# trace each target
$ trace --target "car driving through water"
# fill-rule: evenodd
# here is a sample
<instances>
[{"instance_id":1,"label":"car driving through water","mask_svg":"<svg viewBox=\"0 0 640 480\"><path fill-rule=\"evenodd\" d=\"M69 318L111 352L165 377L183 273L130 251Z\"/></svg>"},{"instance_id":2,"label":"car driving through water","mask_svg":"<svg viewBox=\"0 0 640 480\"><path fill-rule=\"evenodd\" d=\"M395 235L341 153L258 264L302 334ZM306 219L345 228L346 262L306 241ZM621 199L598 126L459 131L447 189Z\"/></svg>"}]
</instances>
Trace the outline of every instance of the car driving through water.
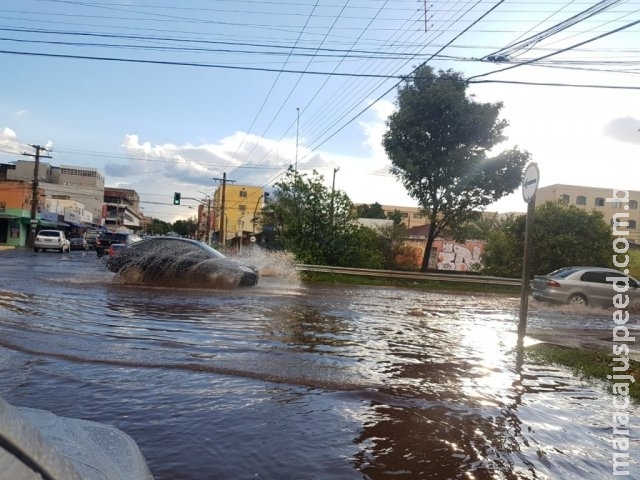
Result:
<instances>
[{"instance_id":1,"label":"car driving through water","mask_svg":"<svg viewBox=\"0 0 640 480\"><path fill-rule=\"evenodd\" d=\"M628 295L631 302L640 302L640 283L636 279L617 270L603 267L574 266L558 269L546 275L538 275L534 277L531 290L533 299L555 303L612 307L614 295L625 289L624 293ZM614 281L619 291L614 290Z\"/></svg>"},{"instance_id":2,"label":"car driving through water","mask_svg":"<svg viewBox=\"0 0 640 480\"><path fill-rule=\"evenodd\" d=\"M163 236L146 238L120 249L106 261L107 268L120 276L124 283L163 286L225 288L241 286L256 286L260 276L258 268L228 257L204 243L189 239Z\"/></svg>"}]
</instances>

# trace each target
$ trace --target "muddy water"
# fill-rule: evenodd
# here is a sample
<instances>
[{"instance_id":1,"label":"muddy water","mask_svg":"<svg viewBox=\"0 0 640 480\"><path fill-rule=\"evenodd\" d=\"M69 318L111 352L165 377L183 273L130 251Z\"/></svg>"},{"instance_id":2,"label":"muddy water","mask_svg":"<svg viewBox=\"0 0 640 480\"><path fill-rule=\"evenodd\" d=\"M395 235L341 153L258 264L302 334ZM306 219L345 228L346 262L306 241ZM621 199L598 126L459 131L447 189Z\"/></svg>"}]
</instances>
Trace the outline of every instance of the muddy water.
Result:
<instances>
[{"instance_id":1,"label":"muddy water","mask_svg":"<svg viewBox=\"0 0 640 480\"><path fill-rule=\"evenodd\" d=\"M0 395L12 404L52 410L57 414L113 424L136 439L156 479L591 479L611 476L611 398L599 385L577 379L565 368L539 364L514 353L519 298L452 294L385 288L301 285L285 259L258 258L267 274L257 288L217 291L131 287L119 284L92 255L0 251ZM533 304L529 326L548 331L584 327L611 330L608 312L541 308ZM632 429L631 455L640 456L639 434ZM640 411L634 405L628 409L635 419Z\"/></svg>"}]
</instances>

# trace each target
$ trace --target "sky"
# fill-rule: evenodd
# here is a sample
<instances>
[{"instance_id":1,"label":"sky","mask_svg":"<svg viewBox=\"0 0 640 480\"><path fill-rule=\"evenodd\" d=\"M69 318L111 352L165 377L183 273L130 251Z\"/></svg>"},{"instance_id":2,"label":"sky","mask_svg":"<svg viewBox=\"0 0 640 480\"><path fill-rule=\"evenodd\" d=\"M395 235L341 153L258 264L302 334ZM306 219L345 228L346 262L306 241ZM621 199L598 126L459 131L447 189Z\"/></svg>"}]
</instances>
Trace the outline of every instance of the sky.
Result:
<instances>
[{"instance_id":1,"label":"sky","mask_svg":"<svg viewBox=\"0 0 640 480\"><path fill-rule=\"evenodd\" d=\"M492 154L515 146L530 153L540 172L540 186L559 184L639 190L640 124L640 1L454 0L182 0L3 0L0 4L0 163L31 159L32 145L48 146L51 165L73 165L97 168L106 176L106 186L137 190L145 214L168 222L193 217L199 201L213 194L223 176L236 184L272 188L291 165L305 175L317 170L328 186L345 192L353 202L416 207L417 203L389 171L390 163L381 144L388 116L394 111L398 85L420 64L459 72L470 81L467 93L479 102L502 102L501 118L507 120L506 139ZM527 211L520 188L486 209L501 212ZM182 193L182 206L172 206L173 192Z\"/></svg>"}]
</instances>

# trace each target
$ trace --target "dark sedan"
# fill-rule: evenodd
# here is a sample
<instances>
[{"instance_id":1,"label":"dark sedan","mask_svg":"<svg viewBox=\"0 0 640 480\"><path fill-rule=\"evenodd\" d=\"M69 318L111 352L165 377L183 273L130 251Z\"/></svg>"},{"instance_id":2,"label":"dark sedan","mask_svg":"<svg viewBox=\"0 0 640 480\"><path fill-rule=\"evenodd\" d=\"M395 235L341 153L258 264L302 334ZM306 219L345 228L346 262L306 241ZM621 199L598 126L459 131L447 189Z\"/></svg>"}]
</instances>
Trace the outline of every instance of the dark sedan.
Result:
<instances>
[{"instance_id":1,"label":"dark sedan","mask_svg":"<svg viewBox=\"0 0 640 480\"><path fill-rule=\"evenodd\" d=\"M259 279L259 272L257 268L228 257L201 242L189 239L173 237L151 237L129 245L117 251L107 262L107 268L120 276L124 283L160 286L169 286L205 288L225 288L241 286L256 286Z\"/></svg>"},{"instance_id":2,"label":"dark sedan","mask_svg":"<svg viewBox=\"0 0 640 480\"><path fill-rule=\"evenodd\" d=\"M71 238L70 241L70 250L79 250L88 251L90 248L88 243L85 238L80 237L76 237L78 238Z\"/></svg>"}]
</instances>

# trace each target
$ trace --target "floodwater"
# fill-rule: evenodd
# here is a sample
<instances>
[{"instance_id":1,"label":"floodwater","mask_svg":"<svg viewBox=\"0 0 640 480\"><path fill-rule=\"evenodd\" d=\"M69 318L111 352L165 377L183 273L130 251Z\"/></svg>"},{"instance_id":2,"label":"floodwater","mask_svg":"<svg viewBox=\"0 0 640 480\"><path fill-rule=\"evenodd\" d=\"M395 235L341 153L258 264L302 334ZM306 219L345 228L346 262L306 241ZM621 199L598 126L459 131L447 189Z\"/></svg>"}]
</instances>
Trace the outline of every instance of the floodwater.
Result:
<instances>
[{"instance_id":1,"label":"floodwater","mask_svg":"<svg viewBox=\"0 0 640 480\"><path fill-rule=\"evenodd\" d=\"M395 288L300 284L289 262L279 258L254 258L267 274L257 287L228 290L199 290L135 287L119 284L92 252L42 253L20 250L0 252L0 396L15 405L47 409L58 415L109 423L135 438L156 479L553 479L609 479L612 471L612 397L598 384L576 378L568 368L539 364L527 356L520 358L514 353L519 297L451 294ZM536 308L532 304L529 326L558 331L587 326L611 332L611 317L607 312ZM630 458L640 457L639 433L631 427ZM636 425L640 409L632 404L627 410ZM637 468L628 478L640 478Z\"/></svg>"}]
</instances>

